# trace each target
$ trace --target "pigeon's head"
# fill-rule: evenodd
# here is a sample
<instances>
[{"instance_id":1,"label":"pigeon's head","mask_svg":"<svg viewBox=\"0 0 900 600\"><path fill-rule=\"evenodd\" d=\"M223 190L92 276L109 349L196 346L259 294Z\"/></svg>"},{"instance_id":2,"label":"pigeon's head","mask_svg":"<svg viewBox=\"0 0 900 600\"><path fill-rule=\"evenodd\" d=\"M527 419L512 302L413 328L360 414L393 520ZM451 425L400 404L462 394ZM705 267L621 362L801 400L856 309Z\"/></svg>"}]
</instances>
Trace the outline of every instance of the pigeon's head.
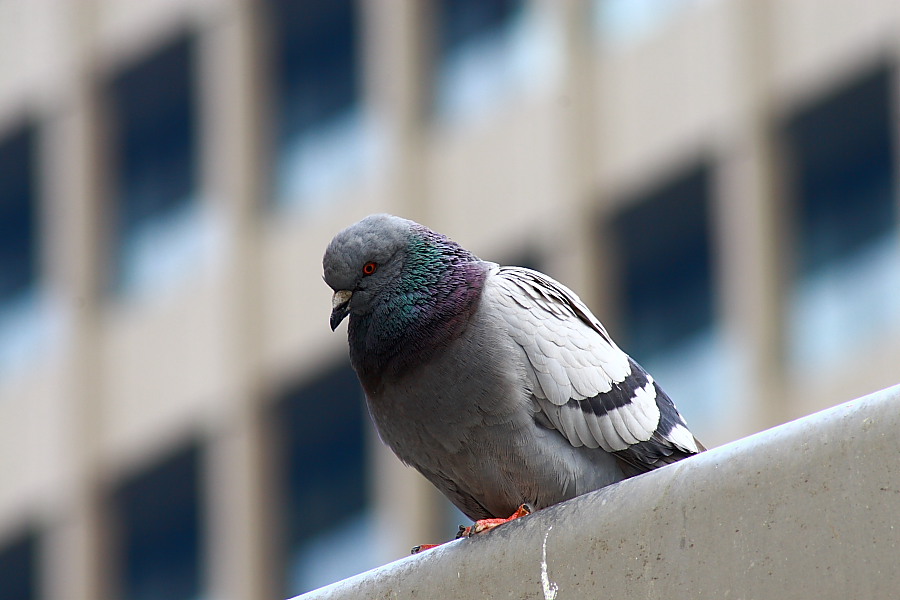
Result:
<instances>
[{"instance_id":1,"label":"pigeon's head","mask_svg":"<svg viewBox=\"0 0 900 600\"><path fill-rule=\"evenodd\" d=\"M339 232L330 243L323 258L324 280L334 292L330 322L333 331L350 312L359 313L368 313L379 294L394 283L400 275L414 222L387 214L378 214L369 216Z\"/></svg>"}]
</instances>

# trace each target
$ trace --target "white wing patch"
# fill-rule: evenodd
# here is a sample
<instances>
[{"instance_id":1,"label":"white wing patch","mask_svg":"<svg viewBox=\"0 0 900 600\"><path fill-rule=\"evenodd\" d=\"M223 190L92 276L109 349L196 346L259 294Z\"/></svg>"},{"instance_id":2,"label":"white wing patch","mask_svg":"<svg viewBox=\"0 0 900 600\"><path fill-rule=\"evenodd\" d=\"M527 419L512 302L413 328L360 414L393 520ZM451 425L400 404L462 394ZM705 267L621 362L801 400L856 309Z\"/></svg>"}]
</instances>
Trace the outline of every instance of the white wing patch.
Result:
<instances>
[{"instance_id":1,"label":"white wing patch","mask_svg":"<svg viewBox=\"0 0 900 600\"><path fill-rule=\"evenodd\" d=\"M602 326L572 291L551 279L536 272L516 267L503 267L494 269L486 284L485 291L498 306L513 338L524 350L533 369L536 386L533 391L538 398L547 399L558 405L563 405L573 398L579 400L592 397L611 390L613 384L623 382L631 372L628 356L612 343ZM581 319L573 309L574 305L591 318L590 324Z\"/></svg>"},{"instance_id":2,"label":"white wing patch","mask_svg":"<svg viewBox=\"0 0 900 600\"><path fill-rule=\"evenodd\" d=\"M643 430L655 430L659 423L660 415L658 406L656 400L656 392L652 378L648 376L647 384L643 387L636 390L632 400L632 404L637 409L628 413L629 417L637 420L637 427Z\"/></svg>"},{"instance_id":3,"label":"white wing patch","mask_svg":"<svg viewBox=\"0 0 900 600\"><path fill-rule=\"evenodd\" d=\"M677 447L693 453L696 453L700 451L695 438L688 428L681 424L676 424L667 435L666 438L670 441Z\"/></svg>"},{"instance_id":4,"label":"white wing patch","mask_svg":"<svg viewBox=\"0 0 900 600\"><path fill-rule=\"evenodd\" d=\"M485 293L506 324L510 335L527 357L526 371L533 395L551 423L576 447L601 448L609 452L619 452L651 439L657 431L661 418L654 381L635 365L639 372L633 372L633 361L613 343L603 326L572 291L545 275L519 267L495 267L487 279Z\"/></svg>"}]
</instances>

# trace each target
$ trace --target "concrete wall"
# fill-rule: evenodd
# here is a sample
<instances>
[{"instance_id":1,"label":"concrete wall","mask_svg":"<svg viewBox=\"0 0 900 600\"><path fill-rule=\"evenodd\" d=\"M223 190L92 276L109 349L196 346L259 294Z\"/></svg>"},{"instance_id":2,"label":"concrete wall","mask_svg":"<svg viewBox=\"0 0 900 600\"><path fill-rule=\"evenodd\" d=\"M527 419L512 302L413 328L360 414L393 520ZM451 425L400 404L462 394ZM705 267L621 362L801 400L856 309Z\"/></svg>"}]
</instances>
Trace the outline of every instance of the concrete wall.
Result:
<instances>
[{"instance_id":1,"label":"concrete wall","mask_svg":"<svg viewBox=\"0 0 900 600\"><path fill-rule=\"evenodd\" d=\"M306 599L381 598L535 598L544 600L574 598L724 598L833 599L897 597L900 581L897 558L900 547L900 409L900 385L712 450L682 462L550 508L476 538L460 540L301 596Z\"/></svg>"},{"instance_id":2,"label":"concrete wall","mask_svg":"<svg viewBox=\"0 0 900 600\"><path fill-rule=\"evenodd\" d=\"M608 52L589 24L593 1L533 0L560 39L560 72L532 92L511 98L482 120L442 129L424 115L431 82L423 48L429 36L424 0L360 0L365 7L366 99L385 128L386 165L370 178L349 182L316 214L281 212L266 206L265 123L268 115L258 0L0 0L0 133L30 120L40 128L43 283L59 308L59 340L20 371L0 375L0 543L28 526L42 533L41 584L46 597L96 600L108 597L114 556L104 541L115 536L102 505L110 488L186 442L199 439L207 452L205 506L209 533L203 558L211 597L269 599L278 577L270 526L275 483L265 472L274 459L261 418L281 392L346 358L346 339L327 330L329 291L321 281L321 253L334 232L370 212L389 211L428 222L486 258L506 261L534 251L557 278L578 291L609 327L615 322L615 256L596 236L595 225L620 209L633 193L661 181L701 154L716 166L715 247L722 326L741 354L741 377L729 383L729 394L746 412L699 436L714 445L898 381L900 334L889 330L838 364L810 371L796 371L780 357L783 339L782 278L791 236L778 231L790 201L771 192L779 187L771 130L772 122L883 60L900 64L900 2L893 0L728 0L694 3L644 44ZM111 174L103 139L110 120L100 91L111 76L185 31L198 42L204 201L223 240L214 258L184 287L134 303L115 301L104 294L109 213L114 201L104 187ZM381 540L385 556L397 557L412 543L430 541L438 505L428 483L372 442L372 509L390 535ZM552 570L558 525L547 540ZM557 578L563 598L572 585Z\"/></svg>"}]
</instances>

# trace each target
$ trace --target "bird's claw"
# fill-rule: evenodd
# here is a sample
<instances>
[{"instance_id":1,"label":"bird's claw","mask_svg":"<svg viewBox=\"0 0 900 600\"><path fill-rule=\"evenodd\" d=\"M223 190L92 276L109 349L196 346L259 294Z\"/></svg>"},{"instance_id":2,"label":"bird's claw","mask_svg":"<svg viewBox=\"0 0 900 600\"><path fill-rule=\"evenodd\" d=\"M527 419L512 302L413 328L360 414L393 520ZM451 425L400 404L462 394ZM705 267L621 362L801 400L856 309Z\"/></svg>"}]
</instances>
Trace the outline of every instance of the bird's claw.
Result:
<instances>
[{"instance_id":1,"label":"bird's claw","mask_svg":"<svg viewBox=\"0 0 900 600\"><path fill-rule=\"evenodd\" d=\"M498 526L530 514L534 512L532 506L526 503L519 506L515 512L507 518L495 518L478 520L470 527L461 527L456 537L469 537L492 530Z\"/></svg>"},{"instance_id":2,"label":"bird's claw","mask_svg":"<svg viewBox=\"0 0 900 600\"><path fill-rule=\"evenodd\" d=\"M526 503L519 506L519 507L509 518L495 518L478 520L471 526L464 526L460 525L457 533L454 539L466 538L489 531L500 525L535 512L531 505ZM435 547L442 544L423 544L415 546L411 549L411 554L417 554L421 552Z\"/></svg>"}]
</instances>

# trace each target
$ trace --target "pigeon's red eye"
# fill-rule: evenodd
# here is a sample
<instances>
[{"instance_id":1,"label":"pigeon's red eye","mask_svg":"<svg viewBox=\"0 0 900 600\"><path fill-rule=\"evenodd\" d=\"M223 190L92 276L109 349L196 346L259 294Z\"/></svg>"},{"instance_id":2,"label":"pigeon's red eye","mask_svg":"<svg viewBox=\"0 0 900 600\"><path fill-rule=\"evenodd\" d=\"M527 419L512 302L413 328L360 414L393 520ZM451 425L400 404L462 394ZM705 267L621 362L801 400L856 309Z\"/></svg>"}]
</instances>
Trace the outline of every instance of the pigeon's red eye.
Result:
<instances>
[{"instance_id":1,"label":"pigeon's red eye","mask_svg":"<svg viewBox=\"0 0 900 600\"><path fill-rule=\"evenodd\" d=\"M362 270L363 274L367 276L372 274L376 272L377 268L377 264L371 261L364 264Z\"/></svg>"}]
</instances>

